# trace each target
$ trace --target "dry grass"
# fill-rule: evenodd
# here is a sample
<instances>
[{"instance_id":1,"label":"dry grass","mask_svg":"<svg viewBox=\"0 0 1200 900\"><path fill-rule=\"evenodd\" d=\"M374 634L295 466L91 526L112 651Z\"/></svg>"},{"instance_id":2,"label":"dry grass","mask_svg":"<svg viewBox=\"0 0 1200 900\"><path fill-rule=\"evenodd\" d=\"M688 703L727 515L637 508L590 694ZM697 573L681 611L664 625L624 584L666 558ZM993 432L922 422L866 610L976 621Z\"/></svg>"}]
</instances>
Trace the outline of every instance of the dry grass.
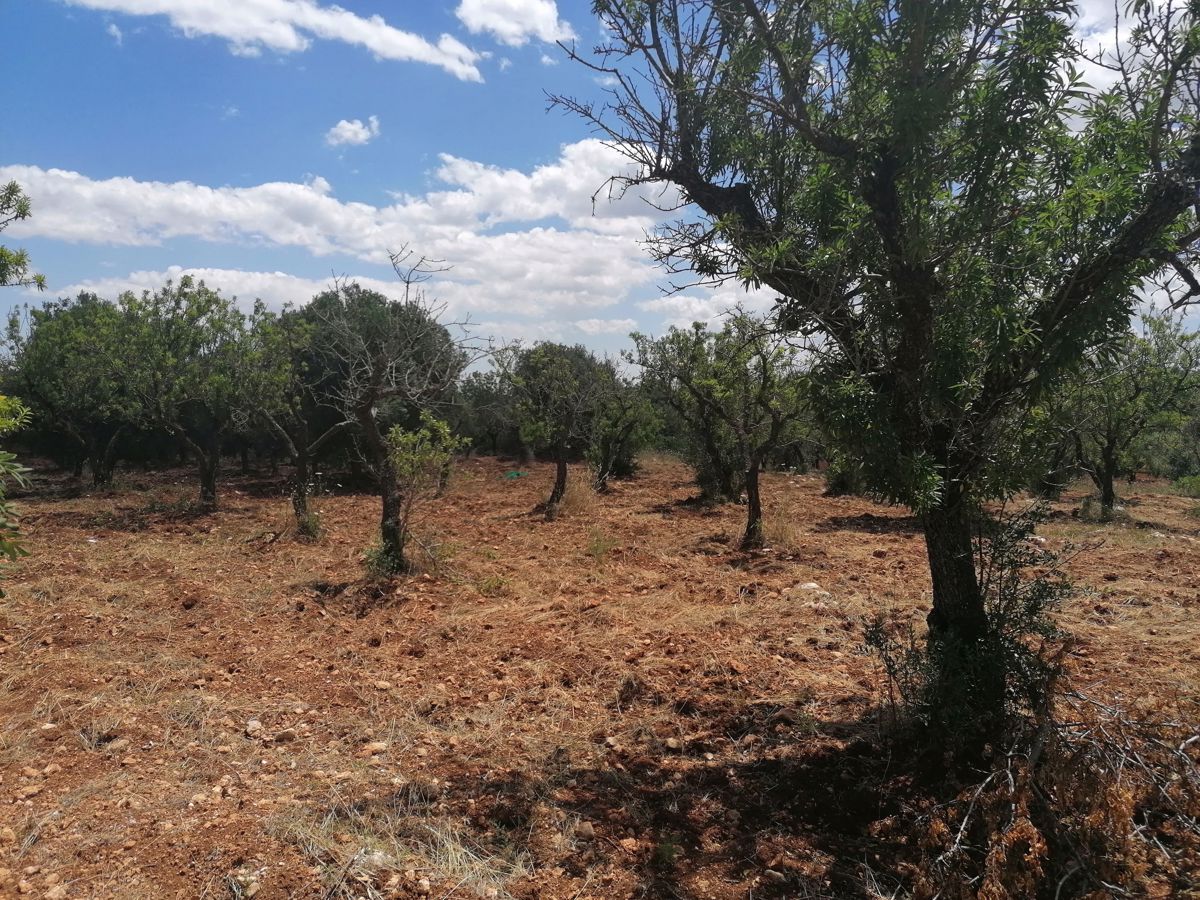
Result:
<instances>
[{"instance_id":1,"label":"dry grass","mask_svg":"<svg viewBox=\"0 0 1200 900\"><path fill-rule=\"evenodd\" d=\"M545 522L530 512L549 489L551 468L533 465L530 477L506 480L501 463L471 460L418 527L433 561L422 573L376 587L363 580L362 559L379 515L372 497L331 496L321 499L324 533L308 544L284 534L290 509L282 493L258 498L231 479L216 516L190 510L191 485L156 476L92 497L24 501L32 557L15 570L0 618L0 789L16 843L0 850L0 896L35 865L30 888L44 894L51 874L71 883L71 897L248 896L269 897L410 896L428 879L434 897L615 898L650 895L733 897L902 896L894 844L868 834L873 820L899 814L883 781L885 754L850 752L878 732L870 716L880 672L861 647L861 619L879 608L919 624L929 606L922 542L906 512L854 498L822 498L819 477L767 477L769 552L736 553L745 508L703 510L680 505L693 491L686 470L668 458L653 458L638 478L597 496L577 470L559 521ZM1067 495L1043 533L1052 546L1089 545L1070 565L1092 592L1062 614L1078 641L1070 666L1080 687L1101 697L1193 704L1200 671L1196 640L1200 550L1187 499L1149 490L1131 498L1135 526L1087 526L1070 517L1079 495Z\"/></svg>"}]
</instances>

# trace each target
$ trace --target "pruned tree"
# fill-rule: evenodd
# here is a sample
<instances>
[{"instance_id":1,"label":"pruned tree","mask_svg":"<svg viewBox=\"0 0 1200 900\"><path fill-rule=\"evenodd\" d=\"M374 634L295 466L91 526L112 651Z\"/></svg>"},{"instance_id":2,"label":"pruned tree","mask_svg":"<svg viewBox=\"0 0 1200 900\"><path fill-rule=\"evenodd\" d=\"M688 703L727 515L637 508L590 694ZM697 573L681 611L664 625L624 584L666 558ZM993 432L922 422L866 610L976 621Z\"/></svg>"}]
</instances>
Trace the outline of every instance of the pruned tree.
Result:
<instances>
[{"instance_id":1,"label":"pruned tree","mask_svg":"<svg viewBox=\"0 0 1200 900\"><path fill-rule=\"evenodd\" d=\"M418 425L414 428L392 427L387 436L389 461L402 499L397 520L401 541L401 559L408 565L406 553L418 509L427 501L441 493L446 476L456 455L466 442L466 439L455 436L447 424L426 411L420 414ZM392 560L384 559L384 572L388 571Z\"/></svg>"},{"instance_id":2,"label":"pruned tree","mask_svg":"<svg viewBox=\"0 0 1200 900\"><path fill-rule=\"evenodd\" d=\"M671 441L671 449L679 452L694 469L696 483L700 491L698 501L705 505L739 502L745 491L745 468L732 431L712 405L699 402L691 392L681 389L671 371L691 367L689 353L697 346L696 339L689 331L673 329L670 333L654 342L654 352L672 360L672 365L642 369L640 385L664 423L664 431ZM640 342L651 343L644 336L634 335L635 346ZM702 332L703 326L694 324L693 331ZM631 361L637 361L637 355L630 355Z\"/></svg>"},{"instance_id":3,"label":"pruned tree","mask_svg":"<svg viewBox=\"0 0 1200 900\"><path fill-rule=\"evenodd\" d=\"M1072 439L1077 461L1099 491L1102 520L1111 519L1117 499L1115 485L1118 474L1137 469L1139 443L1156 429L1177 430L1182 426L1185 413L1193 406L1200 391L1200 335L1185 332L1180 320L1149 314L1143 317L1143 334L1127 333L1089 355L1076 378L1068 384L1062 404L1065 428Z\"/></svg>"},{"instance_id":4,"label":"pruned tree","mask_svg":"<svg viewBox=\"0 0 1200 900\"><path fill-rule=\"evenodd\" d=\"M524 451L515 414L515 400L510 386L500 370L494 368L486 371L469 372L460 384L459 397L461 431L472 439L472 449L495 455L505 452L521 455Z\"/></svg>"},{"instance_id":5,"label":"pruned tree","mask_svg":"<svg viewBox=\"0 0 1200 900\"><path fill-rule=\"evenodd\" d=\"M319 455L337 439L357 426L335 402L338 392L337 372L325 365L322 355L314 343L317 326L303 310L286 309L277 315L259 304L251 321L250 338L255 363L251 374L253 402L249 409L251 414L262 421L283 444L293 466L290 490L296 525L302 535L314 538L319 532L321 524L309 504L315 461Z\"/></svg>"},{"instance_id":6,"label":"pruned tree","mask_svg":"<svg viewBox=\"0 0 1200 900\"><path fill-rule=\"evenodd\" d=\"M247 404L248 370L253 358L247 352L245 318L233 301L186 275L177 282L168 281L159 291L122 294L117 303L120 320L103 372L120 384L133 400L134 413L144 425L163 429L195 456L198 465L201 506L216 506L222 442Z\"/></svg>"},{"instance_id":7,"label":"pruned tree","mask_svg":"<svg viewBox=\"0 0 1200 900\"><path fill-rule=\"evenodd\" d=\"M637 469L636 455L652 436L655 425L654 411L647 394L640 384L614 371L611 387L601 395L596 411L586 455L593 469L596 490L602 493L608 491L610 479L631 477Z\"/></svg>"},{"instance_id":8,"label":"pruned tree","mask_svg":"<svg viewBox=\"0 0 1200 900\"><path fill-rule=\"evenodd\" d=\"M675 404L680 408L692 407L702 414L692 418L696 423L719 422L731 437L740 463L747 503L747 520L740 547L747 550L763 546L763 512L759 476L772 455L797 434L795 427L809 411L806 371L802 353L769 324L740 311L731 316L719 332L708 332L698 323L689 330L674 329L657 341L635 333L636 362L671 392L683 395ZM714 441L711 436L700 434L694 436L698 444Z\"/></svg>"},{"instance_id":9,"label":"pruned tree","mask_svg":"<svg viewBox=\"0 0 1200 900\"><path fill-rule=\"evenodd\" d=\"M598 411L616 385L615 369L611 362L598 359L583 345L572 346L551 342L539 342L529 347L514 346L496 356L497 363L514 394L516 416L522 439L537 451L549 455L556 467L555 479L550 494L542 507L548 520L556 517L568 484L568 464L571 458L583 455L590 445Z\"/></svg>"},{"instance_id":10,"label":"pruned tree","mask_svg":"<svg viewBox=\"0 0 1200 900\"><path fill-rule=\"evenodd\" d=\"M468 364L484 351L466 332L467 322L444 321L446 307L426 298L423 286L440 269L436 262L404 250L392 257L403 287L403 297L397 301L353 283L342 283L314 298L303 312L315 329L313 344L321 358L321 365L335 375L330 384L331 400L345 420L353 424L361 455L376 480L381 498L381 567L400 573L409 567L404 555L405 535L401 520L404 498L390 459L386 435L391 424L416 425L422 412L437 412L453 400L455 385Z\"/></svg>"},{"instance_id":11,"label":"pruned tree","mask_svg":"<svg viewBox=\"0 0 1200 900\"><path fill-rule=\"evenodd\" d=\"M1200 295L1193 269L1200 230L1196 207L1200 149L1196 118L1200 81L1195 3L1134 4L1121 54L1105 62L1117 73L1112 88L1090 89L1079 73L1086 61L1071 31L1072 6L1063 0L978 0L950 3L909 3L892 0L596 0L606 40L594 55L572 54L614 82L605 104L556 99L592 123L637 167L620 185L673 185L690 209L657 234L657 258L707 279L734 279L778 292L780 327L815 336L826 350L820 374L843 409L831 431L864 465L872 489L918 511L934 588L929 633L952 681L993 636L974 559L972 520L982 495L1012 489L991 465L1013 411L1031 404L1107 336L1124 328L1145 278L1170 273L1177 305ZM972 702L993 711L1005 700L993 682L979 685Z\"/></svg>"}]
</instances>

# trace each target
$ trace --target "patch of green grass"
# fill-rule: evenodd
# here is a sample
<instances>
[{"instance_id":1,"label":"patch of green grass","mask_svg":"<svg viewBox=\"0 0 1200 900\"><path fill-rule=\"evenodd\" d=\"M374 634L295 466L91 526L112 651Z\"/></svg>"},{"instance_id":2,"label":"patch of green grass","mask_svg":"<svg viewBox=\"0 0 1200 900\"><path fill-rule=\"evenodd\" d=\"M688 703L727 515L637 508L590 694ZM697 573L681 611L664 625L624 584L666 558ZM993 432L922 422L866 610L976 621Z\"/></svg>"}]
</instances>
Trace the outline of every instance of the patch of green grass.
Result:
<instances>
[{"instance_id":1,"label":"patch of green grass","mask_svg":"<svg viewBox=\"0 0 1200 900\"><path fill-rule=\"evenodd\" d=\"M1200 475L1184 476L1178 479L1174 482L1174 486L1179 493L1186 497L1200 499Z\"/></svg>"},{"instance_id":2,"label":"patch of green grass","mask_svg":"<svg viewBox=\"0 0 1200 900\"><path fill-rule=\"evenodd\" d=\"M480 594L486 597L493 597L502 596L508 593L510 583L508 578L498 575L488 575L478 580L475 585Z\"/></svg>"},{"instance_id":3,"label":"patch of green grass","mask_svg":"<svg viewBox=\"0 0 1200 900\"><path fill-rule=\"evenodd\" d=\"M615 547L619 544L619 540L614 536L608 534L597 528L593 528L589 533L586 552L597 564L601 564Z\"/></svg>"}]
</instances>

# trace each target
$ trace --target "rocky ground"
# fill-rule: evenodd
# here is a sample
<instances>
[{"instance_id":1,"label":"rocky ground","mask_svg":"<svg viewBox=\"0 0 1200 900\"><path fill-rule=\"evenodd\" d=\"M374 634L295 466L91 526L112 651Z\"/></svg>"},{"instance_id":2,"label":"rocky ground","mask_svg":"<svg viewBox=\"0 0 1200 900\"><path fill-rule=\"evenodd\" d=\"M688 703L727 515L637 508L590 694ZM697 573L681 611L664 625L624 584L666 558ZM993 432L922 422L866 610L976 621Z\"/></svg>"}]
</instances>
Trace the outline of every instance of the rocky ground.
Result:
<instances>
[{"instance_id":1,"label":"rocky ground","mask_svg":"<svg viewBox=\"0 0 1200 900\"><path fill-rule=\"evenodd\" d=\"M378 503L367 495L328 496L319 502L326 534L314 544L295 540L277 482L231 476L216 514L193 514L188 473L123 477L115 490L70 498L51 477L19 503L31 557L10 568L0 618L0 896L145 898L346 897L698 898L899 896L920 800L910 772L884 750L881 665L862 648L863 621L875 613L921 625L930 589L919 533L907 512L855 498L824 498L819 477L772 475L766 483L771 549L751 556L734 551L743 509L689 507L689 472L670 459L651 459L640 477L601 497L576 489L558 522L530 515L551 477L539 464L520 477L498 460L467 461L420 525L423 573L382 585L363 579L363 550L371 543ZM1200 520L1161 484L1126 485L1130 522L1100 527L1071 516L1083 494L1068 493L1040 532L1049 548L1076 547L1067 567L1087 590L1059 614L1076 639L1067 658L1073 687L1100 700L1194 715L1200 692ZM1189 873L1174 872L1162 893L1180 895Z\"/></svg>"}]
</instances>

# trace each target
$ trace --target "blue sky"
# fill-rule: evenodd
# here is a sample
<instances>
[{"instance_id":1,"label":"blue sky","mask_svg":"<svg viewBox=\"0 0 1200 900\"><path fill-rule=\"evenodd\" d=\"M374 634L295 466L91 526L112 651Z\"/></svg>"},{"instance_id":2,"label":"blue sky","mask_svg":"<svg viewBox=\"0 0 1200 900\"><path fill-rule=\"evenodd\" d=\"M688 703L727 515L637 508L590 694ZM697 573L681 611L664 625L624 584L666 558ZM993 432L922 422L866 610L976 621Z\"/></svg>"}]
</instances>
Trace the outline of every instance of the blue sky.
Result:
<instances>
[{"instance_id":1,"label":"blue sky","mask_svg":"<svg viewBox=\"0 0 1200 900\"><path fill-rule=\"evenodd\" d=\"M125 289L153 288L187 270L244 301L304 302L336 274L357 277L387 291L396 285L385 255L405 242L454 266L432 289L457 315L466 314L497 337L581 341L606 350L624 345L626 333L711 317L742 297L737 288L664 298L659 289L665 277L651 266L638 242L658 215L639 195L592 209L591 194L624 163L595 139L583 122L547 108L546 91L599 96L595 74L566 60L555 39L594 45L600 33L587 2L543 0L432 0L425 2L290 0L8 0L0 6L0 32L9 35L3 93L8 122L0 152L0 181L19 180L33 200L34 216L7 229L4 242L25 247L56 297L88 288L110 297ZM32 298L12 290L0 299L7 305Z\"/></svg>"}]
</instances>

